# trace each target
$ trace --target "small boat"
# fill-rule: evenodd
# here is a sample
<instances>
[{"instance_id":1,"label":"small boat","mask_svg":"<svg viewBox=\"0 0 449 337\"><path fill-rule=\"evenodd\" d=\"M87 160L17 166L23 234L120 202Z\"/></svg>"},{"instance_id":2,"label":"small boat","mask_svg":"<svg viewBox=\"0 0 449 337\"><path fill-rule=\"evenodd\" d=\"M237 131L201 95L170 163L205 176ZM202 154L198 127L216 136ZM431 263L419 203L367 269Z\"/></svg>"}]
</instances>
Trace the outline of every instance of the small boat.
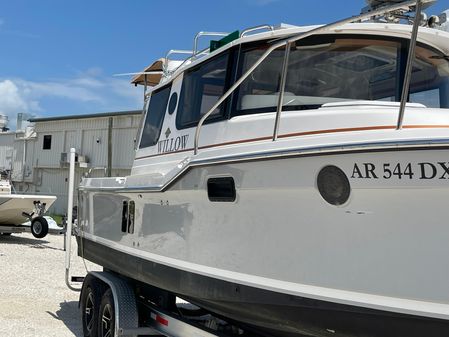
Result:
<instances>
[{"instance_id":1,"label":"small boat","mask_svg":"<svg viewBox=\"0 0 449 337\"><path fill-rule=\"evenodd\" d=\"M241 323L245 329L265 336L449 336L449 206L449 32L442 29L443 15L422 21L421 11L430 1L375 1L361 15L324 26L264 26L227 35L204 51L197 51L198 33L192 55L173 70L168 55L158 70L157 83L146 95L144 114L131 175L125 177L84 179L80 186L77 236L79 255L122 275L169 292L215 314Z\"/></svg>"},{"instance_id":2,"label":"small boat","mask_svg":"<svg viewBox=\"0 0 449 337\"><path fill-rule=\"evenodd\" d=\"M11 185L9 181L5 179L0 179L0 232L4 234L19 231L19 228L12 228L15 226L20 226L27 221L31 221L31 231L34 236L38 238L44 237L48 231L48 225L47 221L43 216L48 208L53 204L57 196L17 194L11 193ZM8 226L10 230L6 230Z\"/></svg>"}]
</instances>

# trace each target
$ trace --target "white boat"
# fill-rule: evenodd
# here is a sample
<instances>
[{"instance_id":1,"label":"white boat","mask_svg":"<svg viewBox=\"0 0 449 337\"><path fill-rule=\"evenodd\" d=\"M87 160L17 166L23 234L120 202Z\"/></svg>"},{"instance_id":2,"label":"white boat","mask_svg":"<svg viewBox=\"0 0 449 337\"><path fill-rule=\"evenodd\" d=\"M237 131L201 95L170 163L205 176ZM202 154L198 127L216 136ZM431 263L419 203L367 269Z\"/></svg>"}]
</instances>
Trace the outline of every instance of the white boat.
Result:
<instances>
[{"instance_id":1,"label":"white boat","mask_svg":"<svg viewBox=\"0 0 449 337\"><path fill-rule=\"evenodd\" d=\"M18 229L9 226L20 226L27 221L31 221L31 231L34 236L40 238L44 237L48 231L48 223L43 216L48 208L53 204L57 196L17 194L11 193L11 185L9 181L2 179L0 182L0 233L6 234L18 231Z\"/></svg>"},{"instance_id":2,"label":"white boat","mask_svg":"<svg viewBox=\"0 0 449 337\"><path fill-rule=\"evenodd\" d=\"M429 22L427 28L395 23L415 9L415 0L387 7L371 8L369 13L330 25L309 27L283 26L254 34L242 33L235 40L216 42L207 55L200 57L197 50L176 70L164 73L160 83L147 94L146 109L131 175L126 177L85 179L80 186L78 222L79 254L115 272L170 292L214 313L240 322L251 331L274 336L449 336L449 206L449 34Z\"/></svg>"}]
</instances>

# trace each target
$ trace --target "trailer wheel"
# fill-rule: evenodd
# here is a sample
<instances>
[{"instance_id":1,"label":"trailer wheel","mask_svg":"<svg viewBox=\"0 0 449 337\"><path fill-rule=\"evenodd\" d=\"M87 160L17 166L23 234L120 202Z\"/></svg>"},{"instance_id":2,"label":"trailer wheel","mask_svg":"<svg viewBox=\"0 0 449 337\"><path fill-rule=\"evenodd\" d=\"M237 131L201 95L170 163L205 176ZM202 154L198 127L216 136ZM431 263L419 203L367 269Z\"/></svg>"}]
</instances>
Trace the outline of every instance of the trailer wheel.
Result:
<instances>
[{"instance_id":1,"label":"trailer wheel","mask_svg":"<svg viewBox=\"0 0 449 337\"><path fill-rule=\"evenodd\" d=\"M37 217L32 220L31 225L31 231L32 235L36 238L42 238L46 236L48 232L48 224L47 220L43 217Z\"/></svg>"},{"instance_id":2,"label":"trailer wheel","mask_svg":"<svg viewBox=\"0 0 449 337\"><path fill-rule=\"evenodd\" d=\"M98 329L98 337L111 337L115 336L115 313L114 300L113 295L111 289L108 289L104 294L101 301L100 310L100 319Z\"/></svg>"},{"instance_id":3,"label":"trailer wheel","mask_svg":"<svg viewBox=\"0 0 449 337\"><path fill-rule=\"evenodd\" d=\"M82 319L83 331L83 337L97 337L98 335L99 314L101 299L107 287L100 281L94 278L88 277L85 281L80 298L80 303Z\"/></svg>"}]
</instances>

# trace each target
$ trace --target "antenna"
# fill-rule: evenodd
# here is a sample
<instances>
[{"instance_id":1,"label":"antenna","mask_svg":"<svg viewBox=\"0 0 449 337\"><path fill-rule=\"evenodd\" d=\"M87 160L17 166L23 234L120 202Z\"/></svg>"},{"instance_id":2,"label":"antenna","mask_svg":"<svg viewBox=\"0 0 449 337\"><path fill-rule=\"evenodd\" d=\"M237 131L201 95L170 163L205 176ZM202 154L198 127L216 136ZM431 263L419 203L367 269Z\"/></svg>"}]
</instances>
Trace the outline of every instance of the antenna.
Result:
<instances>
[{"instance_id":1,"label":"antenna","mask_svg":"<svg viewBox=\"0 0 449 337\"><path fill-rule=\"evenodd\" d=\"M150 71L146 72L135 72L125 73L113 74L114 77L126 76L137 75L154 74L158 75L162 75L164 73L161 71Z\"/></svg>"},{"instance_id":2,"label":"antenna","mask_svg":"<svg viewBox=\"0 0 449 337\"><path fill-rule=\"evenodd\" d=\"M406 1L402 0L364 0L367 4L367 6L362 9L362 13L366 13L385 7L397 4L401 4L401 3ZM433 5L437 0L426 0L428 1L423 1L422 8L423 9L425 9Z\"/></svg>"},{"instance_id":3,"label":"antenna","mask_svg":"<svg viewBox=\"0 0 449 337\"><path fill-rule=\"evenodd\" d=\"M403 8L393 11L379 15L373 15L372 20L375 21L395 23L398 23L402 20L407 22L412 25L417 16L412 16L406 15L411 12L416 12L416 5L408 5ZM408 1L398 0L365 0L367 6L361 9L361 14L368 14L375 11L383 8L387 8L388 6L406 4ZM420 21L419 26L427 26L427 15L421 11L433 5L437 0L421 0L421 8L419 18Z\"/></svg>"}]
</instances>

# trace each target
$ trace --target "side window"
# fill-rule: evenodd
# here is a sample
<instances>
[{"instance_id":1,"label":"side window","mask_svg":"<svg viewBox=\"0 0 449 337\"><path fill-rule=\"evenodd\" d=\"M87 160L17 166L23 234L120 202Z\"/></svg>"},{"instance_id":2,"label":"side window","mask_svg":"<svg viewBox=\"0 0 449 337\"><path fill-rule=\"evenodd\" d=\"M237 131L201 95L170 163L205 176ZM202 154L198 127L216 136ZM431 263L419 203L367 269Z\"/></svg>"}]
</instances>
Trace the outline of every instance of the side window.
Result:
<instances>
[{"instance_id":1,"label":"side window","mask_svg":"<svg viewBox=\"0 0 449 337\"><path fill-rule=\"evenodd\" d=\"M284 47L273 51L242 83L240 87L235 92L235 97L233 109L233 115L239 115L275 111L276 101L279 93L281 73L284 55ZM238 67L238 74L237 78L240 78L266 51L269 45L265 43L258 42L257 45L247 46L243 49L240 55L240 61Z\"/></svg>"},{"instance_id":2,"label":"side window","mask_svg":"<svg viewBox=\"0 0 449 337\"><path fill-rule=\"evenodd\" d=\"M449 60L439 52L418 45L416 49L416 54L410 86L410 102L421 103L432 108L449 108Z\"/></svg>"},{"instance_id":3,"label":"side window","mask_svg":"<svg viewBox=\"0 0 449 337\"><path fill-rule=\"evenodd\" d=\"M171 85L158 90L151 95L150 101L147 114L144 125L140 143L139 148L143 148L155 145L159 138L170 92L171 90Z\"/></svg>"},{"instance_id":4,"label":"side window","mask_svg":"<svg viewBox=\"0 0 449 337\"><path fill-rule=\"evenodd\" d=\"M182 129L196 125L200 119L218 100L225 92L228 75L228 71L229 53L227 52L212 59L185 73L183 81L176 120L177 129ZM220 119L224 116L224 110L223 105L216 109L209 118L209 120Z\"/></svg>"},{"instance_id":5,"label":"side window","mask_svg":"<svg viewBox=\"0 0 449 337\"><path fill-rule=\"evenodd\" d=\"M284 96L284 110L294 110L315 109L325 103L349 100L386 100L395 95L397 82L397 56L401 46L400 42L378 40L355 36L351 38L330 36L314 36L298 41L291 47ZM245 80L237 94L236 105L233 109L233 115L237 115L275 111L279 96L281 72L285 49L280 48L272 52L250 76ZM239 74L244 72L266 51L266 46L262 45L242 50Z\"/></svg>"},{"instance_id":6,"label":"side window","mask_svg":"<svg viewBox=\"0 0 449 337\"><path fill-rule=\"evenodd\" d=\"M362 35L324 35L309 37L292 45L289 59L284 96L283 110L300 110L315 109L327 103L353 100L386 101L399 101L402 88L402 78L405 68L407 52L405 39L379 38ZM285 50L280 48L272 52L237 89L234 95L232 115L238 115L276 111L279 95L281 72ZM416 56L410 86L410 101L424 104L429 107L449 108L449 63L445 55L419 44L416 49ZM258 44L243 46L240 54L237 79L257 61L267 49L267 43L258 41Z\"/></svg>"}]
</instances>

